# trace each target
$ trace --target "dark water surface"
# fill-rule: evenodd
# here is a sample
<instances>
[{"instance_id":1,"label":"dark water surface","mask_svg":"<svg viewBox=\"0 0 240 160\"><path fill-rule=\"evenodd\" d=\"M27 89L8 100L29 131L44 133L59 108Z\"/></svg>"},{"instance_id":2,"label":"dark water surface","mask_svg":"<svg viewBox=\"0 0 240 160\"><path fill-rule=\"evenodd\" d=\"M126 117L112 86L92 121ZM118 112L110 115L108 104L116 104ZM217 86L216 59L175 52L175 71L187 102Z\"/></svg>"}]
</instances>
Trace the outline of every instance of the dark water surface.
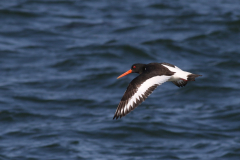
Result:
<instances>
[{"instance_id":1,"label":"dark water surface","mask_svg":"<svg viewBox=\"0 0 240 160\"><path fill-rule=\"evenodd\" d=\"M130 160L134 159L145 160L155 159L174 160L240 160L240 0L187 0L183 1L131 0L112 1L102 0L1 0L0 5L0 140L0 160L76 160L80 159L97 160L113 159ZM183 88L179 88L168 82L157 88L147 100L132 112L120 120L111 120L114 114L118 104L128 84L137 74L133 74L117 80L118 76L129 69L133 63L143 63L158 62L168 62L190 72L204 75Z\"/></svg>"}]
</instances>

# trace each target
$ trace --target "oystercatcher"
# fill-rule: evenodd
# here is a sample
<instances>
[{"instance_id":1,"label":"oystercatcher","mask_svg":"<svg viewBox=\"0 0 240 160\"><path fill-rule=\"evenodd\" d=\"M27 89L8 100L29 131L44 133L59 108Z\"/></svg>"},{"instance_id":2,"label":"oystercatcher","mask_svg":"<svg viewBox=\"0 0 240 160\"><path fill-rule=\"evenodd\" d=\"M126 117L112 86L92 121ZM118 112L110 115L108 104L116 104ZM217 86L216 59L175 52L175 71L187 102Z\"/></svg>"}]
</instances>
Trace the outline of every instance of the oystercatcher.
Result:
<instances>
[{"instance_id":1,"label":"oystercatcher","mask_svg":"<svg viewBox=\"0 0 240 160\"><path fill-rule=\"evenodd\" d=\"M188 82L189 81L195 81L195 78L200 76L202 75L194 74L184 71L179 68L178 67L168 63L154 63L144 64L136 63L138 64L133 64L130 70L124 73L117 78L118 79L131 73L136 73L141 74L135 78L131 81L120 102L118 106L114 116L113 119L118 119L120 116L120 118L124 116L130 112L143 102L158 86L167 81L170 81L176 85L176 86L181 87L185 86Z\"/></svg>"}]
</instances>

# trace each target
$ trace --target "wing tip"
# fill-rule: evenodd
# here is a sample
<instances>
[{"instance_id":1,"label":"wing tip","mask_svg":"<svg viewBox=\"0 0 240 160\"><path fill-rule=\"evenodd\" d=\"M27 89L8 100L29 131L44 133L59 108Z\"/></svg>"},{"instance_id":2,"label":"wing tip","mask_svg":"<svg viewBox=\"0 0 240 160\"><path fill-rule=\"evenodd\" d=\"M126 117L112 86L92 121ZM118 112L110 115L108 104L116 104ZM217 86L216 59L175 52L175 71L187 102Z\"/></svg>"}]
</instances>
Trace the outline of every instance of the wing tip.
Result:
<instances>
[{"instance_id":1,"label":"wing tip","mask_svg":"<svg viewBox=\"0 0 240 160\"><path fill-rule=\"evenodd\" d=\"M120 120L122 116L121 115L119 116L115 114L113 118L113 120L117 119L116 120L120 117Z\"/></svg>"},{"instance_id":2,"label":"wing tip","mask_svg":"<svg viewBox=\"0 0 240 160\"><path fill-rule=\"evenodd\" d=\"M181 80L179 81L173 81L171 82L177 86L177 87L182 88L180 87L185 87L186 86L188 81L185 81Z\"/></svg>"},{"instance_id":3,"label":"wing tip","mask_svg":"<svg viewBox=\"0 0 240 160\"><path fill-rule=\"evenodd\" d=\"M113 120L115 120L115 117L117 121L118 117L119 116L114 115Z\"/></svg>"}]
</instances>

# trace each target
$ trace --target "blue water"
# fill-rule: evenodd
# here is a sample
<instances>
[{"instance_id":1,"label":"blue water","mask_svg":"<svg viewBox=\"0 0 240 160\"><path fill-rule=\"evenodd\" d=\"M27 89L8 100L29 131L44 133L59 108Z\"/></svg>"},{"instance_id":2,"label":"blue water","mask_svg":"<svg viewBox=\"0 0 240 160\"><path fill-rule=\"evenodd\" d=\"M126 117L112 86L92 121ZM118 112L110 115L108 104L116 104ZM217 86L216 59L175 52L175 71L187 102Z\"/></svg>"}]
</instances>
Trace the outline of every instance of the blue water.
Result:
<instances>
[{"instance_id":1,"label":"blue water","mask_svg":"<svg viewBox=\"0 0 240 160\"><path fill-rule=\"evenodd\" d=\"M0 5L0 147L0 160L77 160L81 159L94 160L118 159L125 160L139 159L148 160L152 159L175 160L240 160L240 154L240 2L236 0L223 0L161 1L151 0L147 1L133 0L114 1L94 0L11 0L7 1L1 0ZM118 76L129 69L133 63L149 63L152 62L168 62L190 72L203 75L183 88L179 88L169 82L165 83L156 89L148 99L128 115L119 120L112 120L113 116L125 90L130 82L138 74L132 74L117 80Z\"/></svg>"}]
</instances>

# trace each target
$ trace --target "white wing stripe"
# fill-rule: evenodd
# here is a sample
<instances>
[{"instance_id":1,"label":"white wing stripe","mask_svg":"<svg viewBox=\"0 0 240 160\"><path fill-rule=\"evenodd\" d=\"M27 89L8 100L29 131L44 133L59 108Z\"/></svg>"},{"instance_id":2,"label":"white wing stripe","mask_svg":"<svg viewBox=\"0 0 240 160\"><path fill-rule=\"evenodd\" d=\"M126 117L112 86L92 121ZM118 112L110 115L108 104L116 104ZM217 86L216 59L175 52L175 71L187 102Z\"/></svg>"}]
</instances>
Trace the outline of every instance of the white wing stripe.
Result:
<instances>
[{"instance_id":1,"label":"white wing stripe","mask_svg":"<svg viewBox=\"0 0 240 160\"><path fill-rule=\"evenodd\" d=\"M136 93L129 99L127 104L125 105L124 109L121 110L122 114L124 110L125 114L127 109L129 110L131 109L131 105L132 107L138 98L139 101L141 97L142 98L145 92L151 87L157 84L158 85L159 85L167 81L171 78L171 76L166 76L164 75L160 76L155 76L146 80L145 82L141 84Z\"/></svg>"}]
</instances>

